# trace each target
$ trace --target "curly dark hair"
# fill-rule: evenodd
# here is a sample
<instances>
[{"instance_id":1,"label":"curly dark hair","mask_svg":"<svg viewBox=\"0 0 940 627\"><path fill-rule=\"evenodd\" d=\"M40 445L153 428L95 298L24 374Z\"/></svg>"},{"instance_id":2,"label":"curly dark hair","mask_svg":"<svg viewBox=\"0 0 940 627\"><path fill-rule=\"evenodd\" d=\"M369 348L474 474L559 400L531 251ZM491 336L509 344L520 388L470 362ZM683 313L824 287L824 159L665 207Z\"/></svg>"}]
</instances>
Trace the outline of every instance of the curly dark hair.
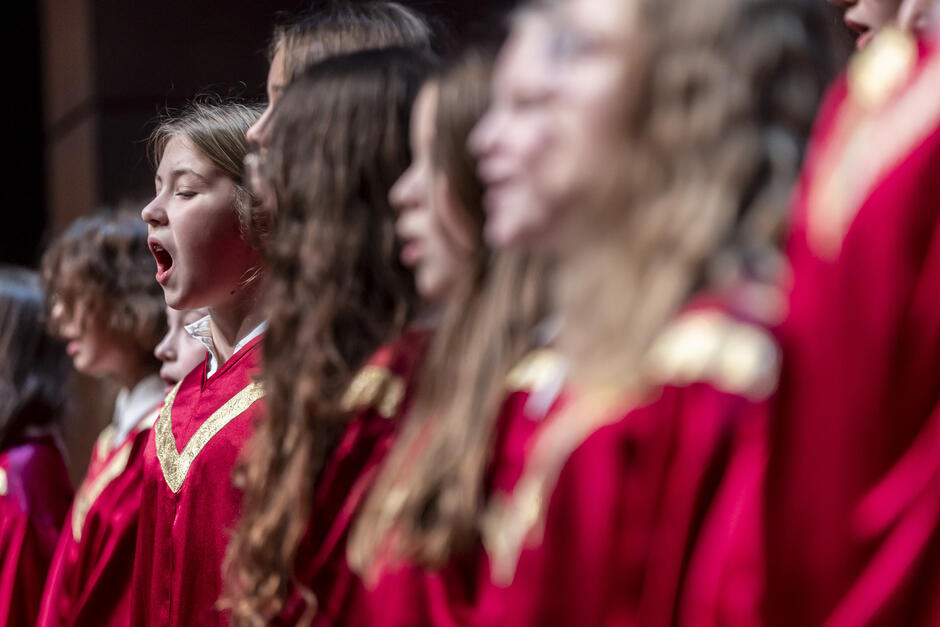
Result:
<instances>
[{"instance_id":1,"label":"curly dark hair","mask_svg":"<svg viewBox=\"0 0 940 627\"><path fill-rule=\"evenodd\" d=\"M10 266L0 266L0 451L26 427L45 425L57 420L65 400L65 390L68 377L68 362L62 344L46 333L43 321L44 298L37 272Z\"/></svg>"},{"instance_id":2,"label":"curly dark hair","mask_svg":"<svg viewBox=\"0 0 940 627\"><path fill-rule=\"evenodd\" d=\"M388 192L409 163L408 132L411 106L431 64L423 53L404 49L385 49L332 58L312 67L286 90L275 114L267 169L280 211L269 255L270 326L265 338L264 373L268 414L250 448L251 454L242 478L247 483L242 520L230 546L226 564L228 594L235 623L263 624L279 610L293 574L295 555L311 513L312 485L349 417L341 408L341 399L353 376L376 349L396 336L410 318L416 301L413 278L401 263Z\"/></svg>"},{"instance_id":3,"label":"curly dark hair","mask_svg":"<svg viewBox=\"0 0 940 627\"><path fill-rule=\"evenodd\" d=\"M87 324L89 315L98 316L109 333L126 340L147 359L154 359L151 353L166 331L165 304L162 290L155 280L156 264L147 244L147 225L141 220L137 204L123 203L117 211L103 211L91 216L79 218L51 243L42 257L41 274L47 298L47 311L55 301L62 303L69 315L87 312L80 324Z\"/></svg>"}]
</instances>

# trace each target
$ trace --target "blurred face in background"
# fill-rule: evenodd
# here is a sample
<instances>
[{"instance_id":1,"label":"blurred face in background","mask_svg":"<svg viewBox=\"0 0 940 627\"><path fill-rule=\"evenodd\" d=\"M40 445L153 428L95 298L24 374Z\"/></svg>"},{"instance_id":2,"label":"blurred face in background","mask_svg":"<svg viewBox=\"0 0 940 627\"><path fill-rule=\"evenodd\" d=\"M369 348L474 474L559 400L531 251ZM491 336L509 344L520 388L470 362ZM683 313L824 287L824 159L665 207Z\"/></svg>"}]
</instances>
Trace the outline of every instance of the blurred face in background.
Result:
<instances>
[{"instance_id":1,"label":"blurred face in background","mask_svg":"<svg viewBox=\"0 0 940 627\"><path fill-rule=\"evenodd\" d=\"M470 151L479 159L478 173L486 188L484 203L487 216L484 236L491 245L509 248L539 246L555 219L550 205L545 202L545 196L554 179L552 163L544 158L552 141L549 108L551 80L547 73L546 54L552 25L544 11L522 15L499 56L494 72L492 104L469 138Z\"/></svg>"},{"instance_id":2,"label":"blurred face in background","mask_svg":"<svg viewBox=\"0 0 940 627\"><path fill-rule=\"evenodd\" d=\"M266 149L270 136L270 129L269 124L272 113L286 86L286 79L285 54L282 44L277 49L272 59L266 82L267 106L262 115L249 129L246 134L247 140L262 149Z\"/></svg>"},{"instance_id":3,"label":"blurred face in background","mask_svg":"<svg viewBox=\"0 0 940 627\"><path fill-rule=\"evenodd\" d=\"M643 50L636 3L619 0L568 0L556 10L548 57L553 82L550 112L554 141L546 146L547 158L555 164L554 181L547 199L557 217L552 223L559 231L546 233L546 238L556 249L594 227L589 213L600 204L616 202L613 189L630 151L625 129L636 99L630 96L639 89L629 87L636 64L642 63Z\"/></svg>"},{"instance_id":4,"label":"blurred face in background","mask_svg":"<svg viewBox=\"0 0 940 627\"><path fill-rule=\"evenodd\" d=\"M844 20L847 26L857 34L857 48L864 48L875 34L885 26L891 23L896 19L901 0L829 0L831 4L835 5L844 11Z\"/></svg>"},{"instance_id":5,"label":"blurred face in background","mask_svg":"<svg viewBox=\"0 0 940 627\"><path fill-rule=\"evenodd\" d=\"M137 368L137 354L135 349L110 333L105 323L103 315L92 308L88 302L79 299L73 308L67 308L61 300L55 300L50 313L52 324L57 334L66 344L66 351L77 371L83 374L99 378L120 379L123 374Z\"/></svg>"},{"instance_id":6,"label":"blurred face in background","mask_svg":"<svg viewBox=\"0 0 940 627\"><path fill-rule=\"evenodd\" d=\"M185 326L191 324L208 315L208 310L202 309L181 311L166 307L167 325L167 333L161 341L155 348L154 354L162 363L160 374L165 383L167 392L206 358L207 351L205 346L194 338L185 330Z\"/></svg>"},{"instance_id":7,"label":"blurred face in background","mask_svg":"<svg viewBox=\"0 0 940 627\"><path fill-rule=\"evenodd\" d=\"M422 298L431 301L445 300L458 278L469 269L476 251L473 235L464 217L466 213L454 195L446 177L433 161L433 147L438 99L438 89L432 82L422 89L412 110L411 135L412 163L391 189L389 197L391 203L399 213L396 229L403 243L402 262L414 270L417 288Z\"/></svg>"}]
</instances>

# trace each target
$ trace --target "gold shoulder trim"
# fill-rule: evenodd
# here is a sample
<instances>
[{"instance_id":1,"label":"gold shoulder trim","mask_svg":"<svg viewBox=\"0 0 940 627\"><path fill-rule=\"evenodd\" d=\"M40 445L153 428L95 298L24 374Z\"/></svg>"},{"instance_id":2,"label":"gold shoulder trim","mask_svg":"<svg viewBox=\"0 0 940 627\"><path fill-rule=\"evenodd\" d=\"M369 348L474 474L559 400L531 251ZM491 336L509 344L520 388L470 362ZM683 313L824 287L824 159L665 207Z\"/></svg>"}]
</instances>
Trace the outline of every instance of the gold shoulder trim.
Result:
<instances>
[{"instance_id":1,"label":"gold shoulder trim","mask_svg":"<svg viewBox=\"0 0 940 627\"><path fill-rule=\"evenodd\" d=\"M551 422L546 424L535 436L521 477L511 493L497 493L491 497L480 520L480 529L485 551L490 559L490 578L494 584L504 587L512 583L521 554L527 546L536 546L541 543L545 516L558 476L572 453L597 430L620 419L637 403L621 390L605 390L579 394L569 402Z\"/></svg>"},{"instance_id":2,"label":"gold shoulder trim","mask_svg":"<svg viewBox=\"0 0 940 627\"><path fill-rule=\"evenodd\" d=\"M907 64L913 65L916 51L907 50L901 34L883 32L869 45L870 50L880 40L888 44L872 51L887 50L880 55L884 60L866 62L869 57L860 55L853 64L857 69L850 75L852 95L842 106L826 144L822 149L808 192L808 239L813 251L823 259L835 259L841 251L843 240L862 205L885 176L934 130L940 120L940 100L936 96L936 85L940 83L940 55L932 57L898 96L895 92L901 87L892 76L898 75L906 79L909 72L904 69Z\"/></svg>"},{"instance_id":3,"label":"gold shoulder trim","mask_svg":"<svg viewBox=\"0 0 940 627\"><path fill-rule=\"evenodd\" d=\"M81 540L83 528L87 515L91 507L107 486L125 470L133 444L133 439L123 445L112 457L102 469L96 478L89 483L83 482L75 498L72 510L71 523L73 538L77 543Z\"/></svg>"},{"instance_id":4,"label":"gold shoulder trim","mask_svg":"<svg viewBox=\"0 0 940 627\"><path fill-rule=\"evenodd\" d=\"M231 398L209 417L189 440L182 452L178 452L172 428L172 408L180 383L175 386L167 396L164 406L154 426L154 432L157 455L166 483L175 494L179 491L194 460L213 437L230 422L246 410L256 401L265 396L261 383L252 382Z\"/></svg>"},{"instance_id":5,"label":"gold shoulder trim","mask_svg":"<svg viewBox=\"0 0 940 627\"><path fill-rule=\"evenodd\" d=\"M2 468L0 468L0 496L6 495L8 490L8 483L6 471Z\"/></svg>"},{"instance_id":6,"label":"gold shoulder trim","mask_svg":"<svg viewBox=\"0 0 940 627\"><path fill-rule=\"evenodd\" d=\"M113 441L114 428L112 424L108 424L101 432L96 440L95 449L95 454L99 460L105 460L109 453L110 453Z\"/></svg>"},{"instance_id":7,"label":"gold shoulder trim","mask_svg":"<svg viewBox=\"0 0 940 627\"><path fill-rule=\"evenodd\" d=\"M406 386L402 378L394 374L385 367L373 365L366 365L357 374L347 389L341 401L343 411L350 412L373 408L383 417L389 419L395 416L404 398Z\"/></svg>"},{"instance_id":8,"label":"gold shoulder trim","mask_svg":"<svg viewBox=\"0 0 940 627\"><path fill-rule=\"evenodd\" d=\"M653 344L647 357L647 378L654 384L686 385L695 382L707 382L728 393L737 394L756 401L766 399L776 388L779 374L780 358L777 344L768 332L758 326L740 322L725 314L713 311L687 313L669 325Z\"/></svg>"},{"instance_id":9,"label":"gold shoulder trim","mask_svg":"<svg viewBox=\"0 0 940 627\"><path fill-rule=\"evenodd\" d=\"M565 367L562 357L553 349L535 349L529 353L507 374L506 386L509 391L531 390L558 381L564 377Z\"/></svg>"}]
</instances>

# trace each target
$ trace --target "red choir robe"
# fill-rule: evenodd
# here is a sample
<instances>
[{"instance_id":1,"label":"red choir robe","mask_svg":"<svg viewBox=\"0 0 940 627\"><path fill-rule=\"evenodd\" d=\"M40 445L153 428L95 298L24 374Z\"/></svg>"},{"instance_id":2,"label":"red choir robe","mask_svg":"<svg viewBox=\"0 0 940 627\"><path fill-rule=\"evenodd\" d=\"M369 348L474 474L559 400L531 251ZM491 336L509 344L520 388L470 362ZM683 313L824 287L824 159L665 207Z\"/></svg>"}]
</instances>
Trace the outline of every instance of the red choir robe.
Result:
<instances>
[{"instance_id":1,"label":"red choir robe","mask_svg":"<svg viewBox=\"0 0 940 627\"><path fill-rule=\"evenodd\" d=\"M357 602L361 597L362 583L346 562L346 542L357 514L394 439L402 414L408 406L413 392L416 370L424 355L430 336L424 328L405 332L402 337L378 350L354 378L343 400L353 416L314 487L312 514L307 533L299 549L296 564L297 585L293 586L284 609L275 623L279 625L293 625L311 620L319 626L352 624L362 612Z\"/></svg>"},{"instance_id":2,"label":"red choir robe","mask_svg":"<svg viewBox=\"0 0 940 627\"><path fill-rule=\"evenodd\" d=\"M566 389L554 408L528 436L519 437L516 450L503 452L522 459L521 472L492 494L482 525L490 582L479 591L474 625L568 626L758 625L762 570L760 538L760 484L766 459L767 400L776 385L777 344L761 326L741 322L714 309L688 311L668 327L651 354L649 397L626 400L618 393Z\"/></svg>"},{"instance_id":3,"label":"red choir robe","mask_svg":"<svg viewBox=\"0 0 940 627\"><path fill-rule=\"evenodd\" d=\"M159 406L137 425L119 442L112 442L114 427L109 425L98 438L86 476L79 488L61 533L46 585L38 626L78 625L100 626L111 625L116 627L130 624L131 581L141 500L141 478L143 467L143 451Z\"/></svg>"},{"instance_id":4,"label":"red choir robe","mask_svg":"<svg viewBox=\"0 0 940 627\"><path fill-rule=\"evenodd\" d=\"M72 497L72 488L60 449L51 435L33 437L22 437L0 452L0 625L34 625L39 612L43 588L61 526Z\"/></svg>"},{"instance_id":5,"label":"red choir robe","mask_svg":"<svg viewBox=\"0 0 940 627\"><path fill-rule=\"evenodd\" d=\"M886 30L854 59L847 74L835 83L820 114L795 202L794 225L788 252L793 270L789 315L781 330L784 364L777 415L774 425L766 511L769 590L767 621L770 625L891 626L940 625L940 316L940 53L930 45L919 45L895 30Z\"/></svg>"},{"instance_id":6,"label":"red choir robe","mask_svg":"<svg viewBox=\"0 0 940 627\"><path fill-rule=\"evenodd\" d=\"M383 564L375 582L366 587L360 587L355 602L357 613L341 624L361 627L456 627L466 625L486 624L485 617L501 609L501 604L492 605L493 595L485 593L491 588L486 553L478 542L475 547L453 555L443 567L433 570L408 563ZM484 479L484 489L487 494L511 489L522 473L527 443L554 402L564 375L564 368L560 359L552 350L541 349L530 352L509 374L507 382L507 396L501 407L494 434L494 452Z\"/></svg>"},{"instance_id":7,"label":"red choir robe","mask_svg":"<svg viewBox=\"0 0 940 627\"><path fill-rule=\"evenodd\" d=\"M240 349L210 377L206 377L209 359L186 376L169 394L144 449L140 519L136 545L131 616L132 625L192 625L202 627L228 624L227 615L216 607L223 590L221 567L231 532L239 515L242 493L233 485L232 476L242 450L253 434L255 422L263 413L263 387L254 379L259 372L263 335L257 336Z\"/></svg>"}]
</instances>

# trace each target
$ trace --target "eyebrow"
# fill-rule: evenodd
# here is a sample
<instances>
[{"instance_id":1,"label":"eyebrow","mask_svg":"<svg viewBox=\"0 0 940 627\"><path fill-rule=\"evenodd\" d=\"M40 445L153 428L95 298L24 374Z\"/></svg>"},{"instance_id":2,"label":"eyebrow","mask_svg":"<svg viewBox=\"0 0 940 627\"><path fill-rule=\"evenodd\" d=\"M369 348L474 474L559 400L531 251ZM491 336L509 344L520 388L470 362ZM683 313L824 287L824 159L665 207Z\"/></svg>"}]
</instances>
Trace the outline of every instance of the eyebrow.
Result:
<instances>
[{"instance_id":1,"label":"eyebrow","mask_svg":"<svg viewBox=\"0 0 940 627\"><path fill-rule=\"evenodd\" d=\"M179 168L172 170L169 174L169 178L171 179L179 177L188 174L190 174L198 178L203 182L208 183L208 179L194 170L187 168ZM162 180L160 176L156 175L154 180Z\"/></svg>"}]
</instances>

